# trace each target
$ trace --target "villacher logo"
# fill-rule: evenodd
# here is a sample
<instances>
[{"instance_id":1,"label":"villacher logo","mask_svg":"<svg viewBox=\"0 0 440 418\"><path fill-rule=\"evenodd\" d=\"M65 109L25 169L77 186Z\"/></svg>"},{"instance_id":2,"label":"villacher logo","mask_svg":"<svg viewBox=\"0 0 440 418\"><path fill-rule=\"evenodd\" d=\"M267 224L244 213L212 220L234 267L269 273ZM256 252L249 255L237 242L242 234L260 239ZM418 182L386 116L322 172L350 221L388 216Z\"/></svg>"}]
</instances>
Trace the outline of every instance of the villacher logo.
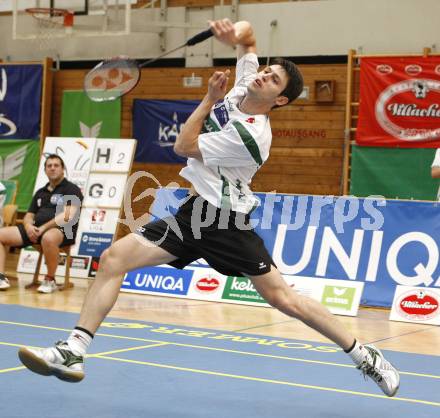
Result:
<instances>
[{"instance_id":1,"label":"villacher logo","mask_svg":"<svg viewBox=\"0 0 440 418\"><path fill-rule=\"evenodd\" d=\"M393 68L389 65L386 64L376 65L376 72L382 75L387 75L392 73L393 72Z\"/></svg>"},{"instance_id":2,"label":"villacher logo","mask_svg":"<svg viewBox=\"0 0 440 418\"><path fill-rule=\"evenodd\" d=\"M195 285L196 289L201 292L204 293L212 293L216 291L219 288L220 284L219 280L211 277L212 278L202 278L197 281Z\"/></svg>"},{"instance_id":3,"label":"villacher logo","mask_svg":"<svg viewBox=\"0 0 440 418\"><path fill-rule=\"evenodd\" d=\"M440 314L439 305L439 299L437 295L427 290L412 290L414 291L407 292L400 297L397 305L399 314L404 318L419 321L426 321L432 319Z\"/></svg>"},{"instance_id":4,"label":"villacher logo","mask_svg":"<svg viewBox=\"0 0 440 418\"><path fill-rule=\"evenodd\" d=\"M376 102L375 110L376 120L383 129L394 137L406 141L418 141L435 140L440 138L440 129L439 125L440 113L440 81L428 79L411 79L391 85L380 94Z\"/></svg>"}]
</instances>

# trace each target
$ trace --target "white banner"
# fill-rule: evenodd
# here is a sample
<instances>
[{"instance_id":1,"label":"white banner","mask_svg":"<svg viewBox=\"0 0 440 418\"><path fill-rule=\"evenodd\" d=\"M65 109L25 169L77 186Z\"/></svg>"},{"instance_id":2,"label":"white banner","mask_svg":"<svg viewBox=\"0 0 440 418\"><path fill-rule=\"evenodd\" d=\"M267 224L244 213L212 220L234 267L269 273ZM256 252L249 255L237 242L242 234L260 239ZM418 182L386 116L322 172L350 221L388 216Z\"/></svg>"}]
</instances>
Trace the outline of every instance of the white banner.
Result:
<instances>
[{"instance_id":1,"label":"white banner","mask_svg":"<svg viewBox=\"0 0 440 418\"><path fill-rule=\"evenodd\" d=\"M126 292L202 300L259 306L269 306L255 289L250 279L243 277L224 276L211 268L191 266L181 270L165 265L135 270L127 273L122 284L121 291ZM352 316L356 316L358 311L364 284L359 282L339 280L323 279L295 276L283 276L286 282L300 294L316 300L325 306L334 314Z\"/></svg>"},{"instance_id":2,"label":"white banner","mask_svg":"<svg viewBox=\"0 0 440 418\"><path fill-rule=\"evenodd\" d=\"M136 143L136 140L127 139L122 141L119 139L100 139L96 146L92 167L92 172L101 171L109 171L122 173L126 173L130 171L132 161Z\"/></svg>"},{"instance_id":3,"label":"white banner","mask_svg":"<svg viewBox=\"0 0 440 418\"><path fill-rule=\"evenodd\" d=\"M81 188L84 198L75 245L71 248L72 260L70 273L72 277L89 277L92 258L98 258L103 250L110 244L116 229L125 186L129 173L136 146L136 140L130 139L111 139L48 137L46 139L34 192L49 182L44 171L44 163L48 154L57 154L64 160L66 167L66 178ZM31 247L21 250L17 268L17 272L34 273L39 253ZM61 255L56 276L63 276L65 272L65 257ZM43 258L40 274L47 274L47 269ZM104 170L108 173L98 173Z\"/></svg>"},{"instance_id":4,"label":"white banner","mask_svg":"<svg viewBox=\"0 0 440 418\"><path fill-rule=\"evenodd\" d=\"M46 158L49 154L57 154L62 158L65 164L65 177L70 181L77 185L81 190L83 194L85 190L92 163L92 158L94 153L96 142L96 138L66 138L48 137L45 142L42 157L40 160L38 174L34 189L34 193L43 186L47 184L48 180L44 170L44 165Z\"/></svg>"},{"instance_id":5,"label":"white banner","mask_svg":"<svg viewBox=\"0 0 440 418\"><path fill-rule=\"evenodd\" d=\"M120 208L123 199L125 186L127 182L127 174L116 174L92 173L89 177L83 203L84 207L105 207Z\"/></svg>"},{"instance_id":6,"label":"white banner","mask_svg":"<svg viewBox=\"0 0 440 418\"><path fill-rule=\"evenodd\" d=\"M396 289L389 319L395 321L440 325L440 290L438 289L416 287L404 286L398 285Z\"/></svg>"}]
</instances>

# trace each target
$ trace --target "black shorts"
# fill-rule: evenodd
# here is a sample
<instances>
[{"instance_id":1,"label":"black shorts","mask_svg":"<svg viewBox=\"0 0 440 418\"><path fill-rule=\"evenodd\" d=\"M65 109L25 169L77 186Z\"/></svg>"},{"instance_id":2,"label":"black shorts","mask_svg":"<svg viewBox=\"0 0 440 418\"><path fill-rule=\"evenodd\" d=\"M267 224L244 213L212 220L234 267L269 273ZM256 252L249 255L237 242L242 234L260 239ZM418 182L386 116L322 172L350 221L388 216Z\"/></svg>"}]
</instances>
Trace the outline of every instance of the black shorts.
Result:
<instances>
[{"instance_id":1,"label":"black shorts","mask_svg":"<svg viewBox=\"0 0 440 418\"><path fill-rule=\"evenodd\" d=\"M39 237L37 242L33 243L29 238L27 234L23 224L18 224L17 226L20 234L23 241L23 243L19 248L30 246L34 244L41 244L41 240L44 235L44 233ZM61 247L75 244L75 239L68 239L65 234L64 231L61 227L57 227L63 234L63 240L59 247Z\"/></svg>"},{"instance_id":2,"label":"black shorts","mask_svg":"<svg viewBox=\"0 0 440 418\"><path fill-rule=\"evenodd\" d=\"M271 270L271 265L275 265L265 246L263 241L249 225L249 216L242 213L218 209L199 196L192 196L180 207L176 215L168 217L149 223L138 229L136 232L178 258L178 259L168 264L180 269L200 258L205 259L210 266L222 274L230 276L255 276L267 273ZM213 221L206 222L207 216Z\"/></svg>"}]
</instances>

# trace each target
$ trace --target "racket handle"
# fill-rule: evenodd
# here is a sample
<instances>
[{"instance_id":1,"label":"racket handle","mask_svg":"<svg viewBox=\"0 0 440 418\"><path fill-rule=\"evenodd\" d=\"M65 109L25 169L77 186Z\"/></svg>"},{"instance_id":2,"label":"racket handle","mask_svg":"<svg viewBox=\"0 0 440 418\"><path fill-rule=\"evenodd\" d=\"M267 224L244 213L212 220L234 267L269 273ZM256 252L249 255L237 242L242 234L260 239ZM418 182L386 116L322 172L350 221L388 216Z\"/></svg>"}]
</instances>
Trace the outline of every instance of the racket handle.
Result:
<instances>
[{"instance_id":1,"label":"racket handle","mask_svg":"<svg viewBox=\"0 0 440 418\"><path fill-rule=\"evenodd\" d=\"M197 34L188 40L186 43L187 46L192 46L201 42L213 36L213 33L211 29L207 29L207 30L201 32Z\"/></svg>"}]
</instances>

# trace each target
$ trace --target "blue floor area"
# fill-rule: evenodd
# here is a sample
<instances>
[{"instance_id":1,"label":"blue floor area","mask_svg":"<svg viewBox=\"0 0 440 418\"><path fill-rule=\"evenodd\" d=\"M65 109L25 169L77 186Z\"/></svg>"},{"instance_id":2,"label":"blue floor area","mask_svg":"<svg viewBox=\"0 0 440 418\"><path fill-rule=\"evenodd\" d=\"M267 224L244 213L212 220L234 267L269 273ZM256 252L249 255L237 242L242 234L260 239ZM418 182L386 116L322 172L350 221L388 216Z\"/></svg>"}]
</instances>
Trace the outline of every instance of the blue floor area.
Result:
<instances>
[{"instance_id":1,"label":"blue floor area","mask_svg":"<svg viewBox=\"0 0 440 418\"><path fill-rule=\"evenodd\" d=\"M79 384L63 383L55 378L36 375L22 368L16 354L20 345L45 347L57 340L66 338L79 316L74 314L10 305L0 305L0 374L1 388L0 417L5 418L81 418L92 417L115 418L172 418L176 417L231 418L307 417L326 418L402 417L429 418L440 416L440 357L387 351L386 357L401 370L401 389L395 398L386 398L371 380L365 381L344 353L334 345L213 330L108 318L95 338L86 363L86 379Z\"/></svg>"}]
</instances>

